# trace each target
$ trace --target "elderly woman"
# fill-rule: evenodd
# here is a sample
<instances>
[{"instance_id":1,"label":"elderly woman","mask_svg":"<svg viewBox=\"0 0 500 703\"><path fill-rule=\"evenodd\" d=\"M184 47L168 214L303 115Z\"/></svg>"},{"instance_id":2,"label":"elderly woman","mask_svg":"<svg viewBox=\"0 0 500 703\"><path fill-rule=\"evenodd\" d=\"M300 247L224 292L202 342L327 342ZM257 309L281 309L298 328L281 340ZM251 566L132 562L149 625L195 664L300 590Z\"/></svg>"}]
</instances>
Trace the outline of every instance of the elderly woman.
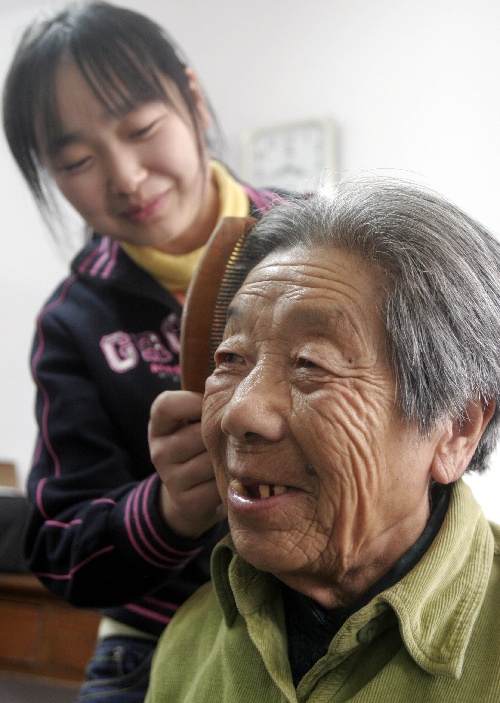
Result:
<instances>
[{"instance_id":1,"label":"elderly woman","mask_svg":"<svg viewBox=\"0 0 500 703\"><path fill-rule=\"evenodd\" d=\"M461 475L466 471L483 471L494 446L499 421L500 243L473 219L432 191L398 179L362 176L342 182L333 193L275 208L253 229L240 264L242 282L229 307L224 338L215 355L216 368L206 385L202 423L204 440L214 466L218 487L228 511L231 533L218 544L212 558L212 582L201 588L178 612L158 647L147 701L151 703L356 702L500 702L500 529L487 522Z\"/></svg>"}]
</instances>

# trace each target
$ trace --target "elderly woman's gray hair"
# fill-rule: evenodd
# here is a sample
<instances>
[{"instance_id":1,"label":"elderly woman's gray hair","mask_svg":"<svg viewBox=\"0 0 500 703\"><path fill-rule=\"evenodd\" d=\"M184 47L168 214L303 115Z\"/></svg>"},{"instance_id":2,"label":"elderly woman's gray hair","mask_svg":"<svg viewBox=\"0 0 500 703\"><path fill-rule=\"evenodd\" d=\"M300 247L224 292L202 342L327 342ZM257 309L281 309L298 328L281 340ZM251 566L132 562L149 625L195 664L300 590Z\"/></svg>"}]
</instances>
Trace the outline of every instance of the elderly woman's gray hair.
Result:
<instances>
[{"instance_id":1,"label":"elderly woman's gray hair","mask_svg":"<svg viewBox=\"0 0 500 703\"><path fill-rule=\"evenodd\" d=\"M299 246L324 245L353 253L376 267L380 274L380 283L386 293L381 312L387 331L388 362L395 372L398 384L400 409L408 422L416 422L424 435L446 417L463 418L469 402L496 402L496 409L467 470L483 470L496 442L500 417L499 356L500 306L500 242L475 220L436 192L419 184L398 178L364 174L344 180L332 189L322 191L312 198L283 203L264 216L248 236L234 274L235 288L255 264L271 251Z\"/></svg>"}]
</instances>

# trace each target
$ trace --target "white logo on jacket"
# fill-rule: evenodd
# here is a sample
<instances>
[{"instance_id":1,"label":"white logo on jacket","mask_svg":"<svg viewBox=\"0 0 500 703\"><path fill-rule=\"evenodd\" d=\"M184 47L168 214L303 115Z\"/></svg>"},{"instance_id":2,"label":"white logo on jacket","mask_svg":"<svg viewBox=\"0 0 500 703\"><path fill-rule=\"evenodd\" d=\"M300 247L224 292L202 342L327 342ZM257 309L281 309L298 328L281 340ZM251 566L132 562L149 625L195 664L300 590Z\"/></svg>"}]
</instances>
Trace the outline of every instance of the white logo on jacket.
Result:
<instances>
[{"instance_id":1,"label":"white logo on jacket","mask_svg":"<svg viewBox=\"0 0 500 703\"><path fill-rule=\"evenodd\" d=\"M120 330L103 336L100 341L100 346L111 370L117 373L125 373L135 368L141 359L149 365L152 373L179 373L179 364L175 361L180 349L180 320L177 314L172 313L162 321L159 332L147 330L139 333L130 333Z\"/></svg>"}]
</instances>

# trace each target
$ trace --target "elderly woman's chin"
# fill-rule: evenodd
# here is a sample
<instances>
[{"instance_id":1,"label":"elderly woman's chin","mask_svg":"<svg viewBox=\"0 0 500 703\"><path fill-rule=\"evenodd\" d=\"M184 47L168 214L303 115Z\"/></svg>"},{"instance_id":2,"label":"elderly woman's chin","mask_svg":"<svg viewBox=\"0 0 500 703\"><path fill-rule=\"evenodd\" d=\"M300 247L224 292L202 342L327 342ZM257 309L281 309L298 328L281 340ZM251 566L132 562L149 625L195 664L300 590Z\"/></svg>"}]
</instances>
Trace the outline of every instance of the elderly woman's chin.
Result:
<instances>
[{"instance_id":1,"label":"elderly woman's chin","mask_svg":"<svg viewBox=\"0 0 500 703\"><path fill-rule=\"evenodd\" d=\"M312 535L310 525L305 517L306 510L312 498L303 491L291 491L266 498L250 499L238 495L230 484L228 491L228 514L232 537L236 548L241 556L256 568L273 573L298 569L307 565L318 552L318 537Z\"/></svg>"},{"instance_id":2,"label":"elderly woman's chin","mask_svg":"<svg viewBox=\"0 0 500 703\"><path fill-rule=\"evenodd\" d=\"M229 513L229 522L233 541L238 552L246 561L258 569L278 575L306 568L312 556L307 554L307 546L298 542L298 535L291 531L257 531L243 526Z\"/></svg>"}]
</instances>

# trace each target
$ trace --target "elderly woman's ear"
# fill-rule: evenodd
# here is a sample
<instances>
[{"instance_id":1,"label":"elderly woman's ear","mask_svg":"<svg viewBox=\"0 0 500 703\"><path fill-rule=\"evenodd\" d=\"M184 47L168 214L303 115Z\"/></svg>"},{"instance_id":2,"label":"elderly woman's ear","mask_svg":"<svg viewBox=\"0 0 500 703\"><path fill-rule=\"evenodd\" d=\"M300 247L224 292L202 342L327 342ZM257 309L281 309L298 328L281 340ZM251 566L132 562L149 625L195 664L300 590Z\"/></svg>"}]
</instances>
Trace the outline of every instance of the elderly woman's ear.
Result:
<instances>
[{"instance_id":1,"label":"elderly woman's ear","mask_svg":"<svg viewBox=\"0 0 500 703\"><path fill-rule=\"evenodd\" d=\"M442 429L442 435L436 449L431 469L432 478L439 483L447 484L457 480L462 476L472 458L478 443L487 425L494 413L496 404L493 398L483 402L479 398L468 404L464 417L459 420L449 420Z\"/></svg>"}]
</instances>

